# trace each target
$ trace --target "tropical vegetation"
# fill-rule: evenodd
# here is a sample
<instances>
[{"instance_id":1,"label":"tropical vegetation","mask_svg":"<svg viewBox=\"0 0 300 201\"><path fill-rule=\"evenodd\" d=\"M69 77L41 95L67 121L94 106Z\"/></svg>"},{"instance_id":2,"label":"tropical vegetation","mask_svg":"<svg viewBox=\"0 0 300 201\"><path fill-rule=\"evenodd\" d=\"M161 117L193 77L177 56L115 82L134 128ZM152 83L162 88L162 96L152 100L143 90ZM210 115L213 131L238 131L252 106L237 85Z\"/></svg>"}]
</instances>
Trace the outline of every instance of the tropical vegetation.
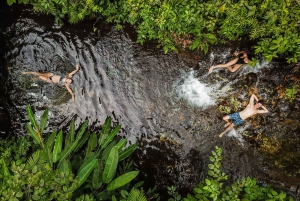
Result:
<instances>
[{"instance_id":1,"label":"tropical vegetation","mask_svg":"<svg viewBox=\"0 0 300 201\"><path fill-rule=\"evenodd\" d=\"M288 198L284 192L278 193L269 186L265 187L259 185L256 179L246 178L236 181L231 184L227 181L228 176L220 170L222 158L222 150L217 147L210 158L208 176L194 188L194 192L185 197L179 194L174 186L167 188L170 198L161 199L164 195L158 195L155 187L146 191L142 188L143 182L134 180L139 172L133 169L132 161L128 160L128 156L138 147L137 143L125 147L128 141L117 136L121 126L111 127L111 118L107 117L100 134L90 133L87 129L88 121L84 122L79 129L75 129L74 120L71 121L69 130L65 136L62 131L55 131L49 134L45 133L48 117L48 109L41 115L39 124L30 106L26 106L27 111L30 122L26 124L28 135L24 137L13 137L0 141L0 200L16 201L21 200L43 200L47 201L54 200L60 201L64 200L87 201L109 200L116 201L132 201L167 200L171 201L224 200L239 200L248 201L253 200L276 201L293 200L292 196Z\"/></svg>"},{"instance_id":2,"label":"tropical vegetation","mask_svg":"<svg viewBox=\"0 0 300 201\"><path fill-rule=\"evenodd\" d=\"M125 148L127 140L119 138L117 135L121 127L119 125L111 130L111 117L107 118L102 128L101 134L91 133L86 130L88 122L84 122L80 128L76 133L73 119L68 132L65 136L62 131L54 131L45 138L43 137L48 118L48 108L42 115L39 125L31 108L27 105L27 111L30 123L25 124L29 135L34 141L29 140L28 137L22 137L7 141L1 141L1 155L0 192L1 200L76 200L110 200L125 196L120 192L134 187L136 188L142 184L140 183L135 186L130 186L130 182L138 175L138 171L133 170L132 161L126 162L125 159L137 148L137 144L133 144Z\"/></svg>"},{"instance_id":3,"label":"tropical vegetation","mask_svg":"<svg viewBox=\"0 0 300 201\"><path fill-rule=\"evenodd\" d=\"M62 24L63 19L67 18L70 23L76 23L88 18L94 18L97 20L104 20L115 23L118 29L127 24L133 25L136 30L138 36L137 41L142 44L147 40L156 40L163 48L166 53L171 50L176 52L182 48L199 49L207 53L210 45L247 38L254 41L256 54L262 54L267 61L271 61L274 58L281 57L285 57L288 62L297 62L300 58L300 5L298 0L211 0L204 1L200 0L118 0L114 1L106 0L19 0L18 3L31 4L35 12L41 12L53 15L56 22ZM6 0L9 5L15 4L17 0Z\"/></svg>"},{"instance_id":4,"label":"tropical vegetation","mask_svg":"<svg viewBox=\"0 0 300 201\"><path fill-rule=\"evenodd\" d=\"M240 201L238 200L247 201L283 201L287 200L291 201L294 199L291 197L287 197L287 195L282 192L278 193L268 185L265 187L258 185L257 179L252 179L248 177L234 182L230 184L227 182L228 177L225 173L220 170L222 157L222 148L216 147L215 151L212 151L212 156L210 156L211 163L207 165L209 169L208 173L209 177L200 182L194 189L193 195L189 194L184 198L182 200L185 201L217 201ZM169 194L174 196L174 198L168 201L174 201L181 200L180 196L176 191L176 187L169 187L168 190Z\"/></svg>"}]
</instances>

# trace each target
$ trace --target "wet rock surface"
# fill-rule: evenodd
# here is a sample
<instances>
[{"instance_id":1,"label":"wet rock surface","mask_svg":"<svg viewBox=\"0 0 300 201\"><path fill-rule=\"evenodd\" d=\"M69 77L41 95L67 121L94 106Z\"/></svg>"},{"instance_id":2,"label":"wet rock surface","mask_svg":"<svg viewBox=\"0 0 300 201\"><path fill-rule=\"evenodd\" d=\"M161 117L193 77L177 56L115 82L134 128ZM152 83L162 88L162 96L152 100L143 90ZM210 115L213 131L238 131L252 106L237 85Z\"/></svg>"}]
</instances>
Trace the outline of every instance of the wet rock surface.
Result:
<instances>
[{"instance_id":1,"label":"wet rock surface","mask_svg":"<svg viewBox=\"0 0 300 201\"><path fill-rule=\"evenodd\" d=\"M99 131L107 116L112 116L114 124L120 123L123 127L121 136L129 139L132 143L139 142L139 147L133 157L135 164L141 171L142 178L155 182L158 188L164 190L166 186L175 185L183 192L190 191L194 184L205 178L210 154L216 145L223 149L223 163L222 170L229 175L229 180L234 180L249 176L258 178L262 184L270 183L275 187L296 196L299 190L300 178L299 172L300 148L299 121L300 117L299 104L299 66L276 62L268 63L262 62L256 68L244 66L234 74L224 70L217 70L210 74L207 73L209 66L230 60L237 44L232 44L232 47L220 46L212 48L208 55L198 57L192 54L177 55L170 53L166 55L160 50L150 45L145 47L137 45L132 39L134 34L123 31L117 31L112 27L100 24L97 32L91 32L93 22L87 22L73 26L66 25L62 29L46 16L33 14L30 10L15 10L14 14L17 21L5 32L9 34L14 33L9 42L10 49L6 56L7 80L3 83L9 95L4 102L11 103L7 109L11 117L14 134L23 136L26 132L24 126L27 121L25 111L26 102L30 104L39 116L45 108L50 107L49 123L46 132L65 128L74 117L77 127L87 118L90 122L90 130ZM243 124L220 139L217 135L224 130L221 116L243 109L247 104L252 93L256 94L271 113L250 118ZM76 97L74 103L64 88L42 82L31 76L22 76L21 71L30 71L66 73L74 70L76 62L80 63L81 69L74 77L73 89ZM199 106L178 94L182 86L194 82L205 89L212 100L205 106ZM199 97L193 88L189 97ZM296 94L292 89L295 84Z\"/></svg>"}]
</instances>

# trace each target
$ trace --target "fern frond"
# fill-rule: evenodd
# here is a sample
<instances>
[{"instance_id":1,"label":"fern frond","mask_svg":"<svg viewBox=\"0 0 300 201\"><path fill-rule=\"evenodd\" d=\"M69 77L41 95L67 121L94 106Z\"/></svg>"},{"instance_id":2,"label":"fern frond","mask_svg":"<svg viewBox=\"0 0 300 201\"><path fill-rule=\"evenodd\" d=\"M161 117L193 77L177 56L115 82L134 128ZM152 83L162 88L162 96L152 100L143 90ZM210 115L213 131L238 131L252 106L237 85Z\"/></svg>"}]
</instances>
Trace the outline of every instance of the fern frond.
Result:
<instances>
[{"instance_id":1,"label":"fern frond","mask_svg":"<svg viewBox=\"0 0 300 201\"><path fill-rule=\"evenodd\" d=\"M130 201L147 201L147 200L143 192L144 191L141 191L137 189L132 189L129 194L127 199L125 200Z\"/></svg>"},{"instance_id":2,"label":"fern frond","mask_svg":"<svg viewBox=\"0 0 300 201\"><path fill-rule=\"evenodd\" d=\"M31 155L32 156L28 158L26 166L29 170L33 168L34 166L38 166L36 167L40 168L46 164L44 163L48 163L47 162L45 155L46 154L43 154L42 150L39 150L35 152Z\"/></svg>"}]
</instances>

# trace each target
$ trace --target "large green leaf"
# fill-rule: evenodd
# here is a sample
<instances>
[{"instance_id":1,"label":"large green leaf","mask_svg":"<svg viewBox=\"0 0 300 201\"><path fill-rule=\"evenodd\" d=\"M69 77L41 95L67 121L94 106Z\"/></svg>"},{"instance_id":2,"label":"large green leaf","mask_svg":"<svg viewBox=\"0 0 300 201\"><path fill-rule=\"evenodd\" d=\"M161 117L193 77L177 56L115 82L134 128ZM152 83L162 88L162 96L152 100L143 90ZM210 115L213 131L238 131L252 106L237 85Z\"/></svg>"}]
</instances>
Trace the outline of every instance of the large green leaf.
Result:
<instances>
[{"instance_id":1,"label":"large green leaf","mask_svg":"<svg viewBox=\"0 0 300 201\"><path fill-rule=\"evenodd\" d=\"M118 162L118 151L117 147L114 146L111 150L105 164L104 170L102 176L104 184L105 183L109 183L113 178L115 174L117 168Z\"/></svg>"},{"instance_id":2,"label":"large green leaf","mask_svg":"<svg viewBox=\"0 0 300 201\"><path fill-rule=\"evenodd\" d=\"M120 140L115 146L118 148L119 154L121 152L125 145L126 145L127 141L126 139L124 139Z\"/></svg>"},{"instance_id":3,"label":"large green leaf","mask_svg":"<svg viewBox=\"0 0 300 201\"><path fill-rule=\"evenodd\" d=\"M80 169L78 174L79 182L79 186L83 184L86 180L90 174L94 169L96 166L98 162L98 159L93 159L92 161L87 164L82 168Z\"/></svg>"},{"instance_id":4,"label":"large green leaf","mask_svg":"<svg viewBox=\"0 0 300 201\"><path fill-rule=\"evenodd\" d=\"M111 117L107 117L106 121L105 122L102 127L102 129L99 140L99 146L103 146L101 145L103 144L105 139L106 139L111 127Z\"/></svg>"},{"instance_id":5,"label":"large green leaf","mask_svg":"<svg viewBox=\"0 0 300 201\"><path fill-rule=\"evenodd\" d=\"M30 105L27 104L26 107L28 117L31 123L36 131L38 130L37 122L36 121L35 116L30 106Z\"/></svg>"},{"instance_id":6,"label":"large green leaf","mask_svg":"<svg viewBox=\"0 0 300 201\"><path fill-rule=\"evenodd\" d=\"M113 129L105 140L105 141L101 147L101 149L107 148L106 147L114 138L118 133L121 127L119 124L118 126L117 126Z\"/></svg>"},{"instance_id":7,"label":"large green leaf","mask_svg":"<svg viewBox=\"0 0 300 201\"><path fill-rule=\"evenodd\" d=\"M92 185L94 189L99 189L102 185L102 179L101 175L102 167L102 161L100 160L98 160L98 163L95 168L93 172L92 181Z\"/></svg>"},{"instance_id":8,"label":"large green leaf","mask_svg":"<svg viewBox=\"0 0 300 201\"><path fill-rule=\"evenodd\" d=\"M59 154L61 153L62 147L62 138L63 140L62 135L63 135L62 131L60 131L55 142L55 144L53 150L53 162L57 162L59 159Z\"/></svg>"},{"instance_id":9,"label":"large green leaf","mask_svg":"<svg viewBox=\"0 0 300 201\"><path fill-rule=\"evenodd\" d=\"M69 147L74 141L75 137L74 138L75 134L75 125L74 120L73 118L70 125L70 129L69 132L68 132L66 137L65 140L65 147Z\"/></svg>"},{"instance_id":10,"label":"large green leaf","mask_svg":"<svg viewBox=\"0 0 300 201\"><path fill-rule=\"evenodd\" d=\"M113 141L103 150L101 158L102 160L106 160L107 159L110 152L112 148L112 147L116 145L116 141Z\"/></svg>"},{"instance_id":11,"label":"large green leaf","mask_svg":"<svg viewBox=\"0 0 300 201\"><path fill-rule=\"evenodd\" d=\"M53 167L53 161L52 154L50 150L47 145L47 143L44 147L44 151L46 159L48 163L51 168Z\"/></svg>"},{"instance_id":12,"label":"large green leaf","mask_svg":"<svg viewBox=\"0 0 300 201\"><path fill-rule=\"evenodd\" d=\"M133 171L129 172L118 177L109 183L107 187L107 190L110 191L114 190L128 183L132 180L138 175L139 171Z\"/></svg>"},{"instance_id":13,"label":"large green leaf","mask_svg":"<svg viewBox=\"0 0 300 201\"><path fill-rule=\"evenodd\" d=\"M71 144L72 145L68 147L64 149L64 150L59 156L59 160L61 163L61 159L62 160L69 156L71 152L75 149L78 143L77 139L76 141L75 141Z\"/></svg>"},{"instance_id":14,"label":"large green leaf","mask_svg":"<svg viewBox=\"0 0 300 201\"><path fill-rule=\"evenodd\" d=\"M92 136L91 134L88 142L87 147L85 154L85 158L91 158L89 157L93 154L92 153L97 146L97 137L96 133L92 133Z\"/></svg>"},{"instance_id":15,"label":"large green leaf","mask_svg":"<svg viewBox=\"0 0 300 201\"><path fill-rule=\"evenodd\" d=\"M52 150L53 144L54 144L57 132L58 131L53 131L55 132L51 132L53 133L47 138L46 143L49 149Z\"/></svg>"},{"instance_id":16,"label":"large green leaf","mask_svg":"<svg viewBox=\"0 0 300 201\"><path fill-rule=\"evenodd\" d=\"M42 145L40 146L43 147L43 143L42 143L41 139L38 134L31 126L31 125L28 124L30 123L26 123L25 125L29 135L33 138L35 143L38 144Z\"/></svg>"},{"instance_id":17,"label":"large green leaf","mask_svg":"<svg viewBox=\"0 0 300 201\"><path fill-rule=\"evenodd\" d=\"M77 151L85 144L88 139L90 135L90 132L88 131L87 130L79 141L74 151L76 152Z\"/></svg>"},{"instance_id":18,"label":"large green leaf","mask_svg":"<svg viewBox=\"0 0 300 201\"><path fill-rule=\"evenodd\" d=\"M80 140L86 129L88 124L88 120L87 119L81 127L77 134L76 139L78 142Z\"/></svg>"},{"instance_id":19,"label":"large green leaf","mask_svg":"<svg viewBox=\"0 0 300 201\"><path fill-rule=\"evenodd\" d=\"M122 151L120 153L119 157L119 161L121 161L128 157L138 146L138 144L135 144L131 145Z\"/></svg>"},{"instance_id":20,"label":"large green leaf","mask_svg":"<svg viewBox=\"0 0 300 201\"><path fill-rule=\"evenodd\" d=\"M40 133L43 134L43 132L47 124L48 118L49 109L47 108L44 112L42 116L41 115L40 126Z\"/></svg>"},{"instance_id":21,"label":"large green leaf","mask_svg":"<svg viewBox=\"0 0 300 201\"><path fill-rule=\"evenodd\" d=\"M99 155L99 153L95 154L93 156L86 160L84 162L81 166L78 171L79 172L87 165L92 161L98 157Z\"/></svg>"}]
</instances>

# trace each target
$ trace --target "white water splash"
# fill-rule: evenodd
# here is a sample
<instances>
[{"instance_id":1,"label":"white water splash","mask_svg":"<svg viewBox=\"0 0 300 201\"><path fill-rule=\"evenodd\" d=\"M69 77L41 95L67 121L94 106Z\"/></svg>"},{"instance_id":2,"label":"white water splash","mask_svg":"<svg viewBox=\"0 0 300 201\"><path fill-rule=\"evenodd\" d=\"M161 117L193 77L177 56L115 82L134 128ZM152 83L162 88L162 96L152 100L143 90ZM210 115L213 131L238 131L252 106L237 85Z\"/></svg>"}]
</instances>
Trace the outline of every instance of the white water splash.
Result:
<instances>
[{"instance_id":1,"label":"white water splash","mask_svg":"<svg viewBox=\"0 0 300 201\"><path fill-rule=\"evenodd\" d=\"M233 137L237 139L241 144L242 146L244 142L242 135L239 133L242 133L244 129L243 128L235 129L234 128L230 130L227 134L228 137Z\"/></svg>"},{"instance_id":2,"label":"white water splash","mask_svg":"<svg viewBox=\"0 0 300 201\"><path fill-rule=\"evenodd\" d=\"M174 86L174 90L175 92L178 96L178 98L181 98L185 100L190 104L196 106L206 108L210 106L215 105L216 101L214 97L211 94L214 89L213 87L209 87L205 84L200 82L194 75L194 71L190 71L192 72L185 73L183 72L181 77L178 81Z\"/></svg>"}]
</instances>

